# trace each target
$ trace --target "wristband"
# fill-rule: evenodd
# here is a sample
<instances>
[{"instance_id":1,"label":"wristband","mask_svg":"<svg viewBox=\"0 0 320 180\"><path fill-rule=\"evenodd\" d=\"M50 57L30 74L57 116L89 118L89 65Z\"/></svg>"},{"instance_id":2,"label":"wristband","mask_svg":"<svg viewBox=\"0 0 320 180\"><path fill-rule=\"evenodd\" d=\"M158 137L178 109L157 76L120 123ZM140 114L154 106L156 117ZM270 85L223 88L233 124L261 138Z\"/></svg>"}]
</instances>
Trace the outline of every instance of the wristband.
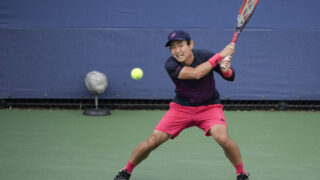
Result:
<instances>
[{"instance_id":1,"label":"wristband","mask_svg":"<svg viewBox=\"0 0 320 180\"><path fill-rule=\"evenodd\" d=\"M218 53L216 54L208 60L212 67L214 68L222 59L221 55Z\"/></svg>"},{"instance_id":2,"label":"wristband","mask_svg":"<svg viewBox=\"0 0 320 180\"><path fill-rule=\"evenodd\" d=\"M229 68L227 72L223 72L221 69L221 72L223 76L223 77L228 78L232 76L232 70Z\"/></svg>"}]
</instances>

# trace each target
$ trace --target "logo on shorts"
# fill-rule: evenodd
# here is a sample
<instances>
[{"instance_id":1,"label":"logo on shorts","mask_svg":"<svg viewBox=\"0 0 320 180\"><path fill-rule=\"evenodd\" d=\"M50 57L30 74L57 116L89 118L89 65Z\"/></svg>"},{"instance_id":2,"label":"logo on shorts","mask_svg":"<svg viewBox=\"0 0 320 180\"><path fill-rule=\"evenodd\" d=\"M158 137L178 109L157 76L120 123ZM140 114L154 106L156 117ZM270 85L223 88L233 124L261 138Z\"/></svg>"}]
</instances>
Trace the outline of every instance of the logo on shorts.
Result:
<instances>
[{"instance_id":1,"label":"logo on shorts","mask_svg":"<svg viewBox=\"0 0 320 180\"><path fill-rule=\"evenodd\" d=\"M225 119L221 118L220 121L225 122Z\"/></svg>"}]
</instances>

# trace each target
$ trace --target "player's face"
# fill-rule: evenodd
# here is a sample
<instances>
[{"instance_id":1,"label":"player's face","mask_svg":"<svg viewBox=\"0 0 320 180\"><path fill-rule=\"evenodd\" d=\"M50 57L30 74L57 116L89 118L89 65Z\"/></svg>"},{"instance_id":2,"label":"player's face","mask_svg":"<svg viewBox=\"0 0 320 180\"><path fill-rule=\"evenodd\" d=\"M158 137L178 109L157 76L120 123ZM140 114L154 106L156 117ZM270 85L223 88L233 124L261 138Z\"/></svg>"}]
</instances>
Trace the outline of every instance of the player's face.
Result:
<instances>
[{"instance_id":1,"label":"player's face","mask_svg":"<svg viewBox=\"0 0 320 180\"><path fill-rule=\"evenodd\" d=\"M189 45L188 45L186 41L182 41L174 40L176 41L172 41L170 45L170 50L172 54L172 55L178 62L189 65L192 63L194 57L193 54L192 50L193 46L193 41L191 41Z\"/></svg>"}]
</instances>

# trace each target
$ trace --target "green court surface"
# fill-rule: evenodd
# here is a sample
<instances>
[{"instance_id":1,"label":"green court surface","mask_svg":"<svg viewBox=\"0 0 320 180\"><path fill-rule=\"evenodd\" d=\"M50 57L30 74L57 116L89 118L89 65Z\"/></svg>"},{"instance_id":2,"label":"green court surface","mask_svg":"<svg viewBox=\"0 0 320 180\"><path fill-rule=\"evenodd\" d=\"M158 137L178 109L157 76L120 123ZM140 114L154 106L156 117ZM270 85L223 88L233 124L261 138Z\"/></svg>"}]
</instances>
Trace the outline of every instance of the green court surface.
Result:
<instances>
[{"instance_id":1,"label":"green court surface","mask_svg":"<svg viewBox=\"0 0 320 180\"><path fill-rule=\"evenodd\" d=\"M166 112L162 110L111 110L112 116L94 117L84 116L80 110L31 110L5 109L0 111L0 180L112 180L115 175L127 162L133 148L148 137L157 123ZM250 180L320 180L320 112L278 112L256 111L225 111L229 127L230 136L239 144L243 157L245 168L251 175ZM148 159L135 168L132 180L235 180L235 170L225 157L221 148L213 141L212 137L206 137L200 129L193 127L184 131L174 140L170 140L151 153Z\"/></svg>"}]
</instances>

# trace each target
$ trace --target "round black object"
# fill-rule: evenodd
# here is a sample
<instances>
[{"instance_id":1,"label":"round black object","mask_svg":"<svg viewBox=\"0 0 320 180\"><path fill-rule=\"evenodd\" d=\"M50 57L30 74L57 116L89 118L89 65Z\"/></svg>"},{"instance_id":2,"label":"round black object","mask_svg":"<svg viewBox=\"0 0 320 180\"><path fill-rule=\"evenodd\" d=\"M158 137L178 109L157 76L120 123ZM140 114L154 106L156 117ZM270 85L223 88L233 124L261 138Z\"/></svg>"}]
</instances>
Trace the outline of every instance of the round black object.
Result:
<instances>
[{"instance_id":1,"label":"round black object","mask_svg":"<svg viewBox=\"0 0 320 180\"><path fill-rule=\"evenodd\" d=\"M84 115L93 116L99 116L110 115L110 110L108 109L88 109L83 112Z\"/></svg>"}]
</instances>

